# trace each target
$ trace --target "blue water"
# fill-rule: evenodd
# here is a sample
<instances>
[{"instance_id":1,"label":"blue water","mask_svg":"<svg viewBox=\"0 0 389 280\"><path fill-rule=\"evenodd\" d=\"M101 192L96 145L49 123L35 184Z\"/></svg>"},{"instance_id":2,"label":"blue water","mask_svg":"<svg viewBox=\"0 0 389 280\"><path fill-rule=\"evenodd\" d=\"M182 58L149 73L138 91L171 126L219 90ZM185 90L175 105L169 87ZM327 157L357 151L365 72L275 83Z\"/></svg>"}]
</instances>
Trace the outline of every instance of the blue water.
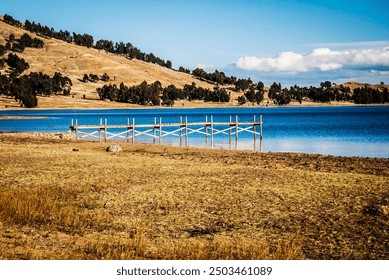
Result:
<instances>
[{"instance_id":1,"label":"blue water","mask_svg":"<svg viewBox=\"0 0 389 280\"><path fill-rule=\"evenodd\" d=\"M108 120L108 124L126 124L128 118L135 118L136 124L145 123L152 123L155 116L158 122L161 117L163 123L179 122L180 116L188 118L188 122L199 121L205 121L205 116L213 116L214 121L229 121L230 116L239 116L239 121L252 121L254 116L263 115L263 151L282 152L295 152L316 153L329 155L371 157L389 158L389 106L369 106L333 107L282 107L260 108L217 108L185 109L164 109L72 110L14 110L0 111L0 116L46 117L42 119L0 120L0 131L28 131L51 132L68 132L71 119L78 119L78 124L98 124L101 118ZM238 149L253 149L252 135L247 133L240 133ZM201 147L205 145L204 136L192 134L188 145ZM215 148L229 148L228 141L228 136L218 135L215 139ZM177 137L163 139L165 144L178 145L179 139ZM153 139L138 137L137 142L151 142Z\"/></svg>"}]
</instances>

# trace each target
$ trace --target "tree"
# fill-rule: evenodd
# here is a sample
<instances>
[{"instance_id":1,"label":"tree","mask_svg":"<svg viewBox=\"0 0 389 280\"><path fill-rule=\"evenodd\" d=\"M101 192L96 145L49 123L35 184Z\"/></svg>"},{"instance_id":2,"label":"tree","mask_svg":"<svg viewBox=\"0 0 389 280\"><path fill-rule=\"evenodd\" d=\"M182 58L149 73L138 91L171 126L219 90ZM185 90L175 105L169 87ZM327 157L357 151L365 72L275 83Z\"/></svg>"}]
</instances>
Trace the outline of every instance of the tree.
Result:
<instances>
[{"instance_id":1,"label":"tree","mask_svg":"<svg viewBox=\"0 0 389 280\"><path fill-rule=\"evenodd\" d=\"M281 93L278 94L276 98L277 104L280 105L286 105L290 103L291 101L291 96L287 88L284 88Z\"/></svg>"},{"instance_id":2,"label":"tree","mask_svg":"<svg viewBox=\"0 0 389 280\"><path fill-rule=\"evenodd\" d=\"M4 22L8 23L9 24L17 27L21 27L22 25L23 24L19 21L15 19L11 16L7 14L5 14L3 18Z\"/></svg>"},{"instance_id":3,"label":"tree","mask_svg":"<svg viewBox=\"0 0 389 280\"><path fill-rule=\"evenodd\" d=\"M190 70L188 69L183 68L185 67L180 66L178 71L180 72L184 72L185 73L190 74Z\"/></svg>"},{"instance_id":4,"label":"tree","mask_svg":"<svg viewBox=\"0 0 389 280\"><path fill-rule=\"evenodd\" d=\"M257 85L256 90L257 90L264 93L265 92L264 87L264 83L261 81L259 81Z\"/></svg>"},{"instance_id":5,"label":"tree","mask_svg":"<svg viewBox=\"0 0 389 280\"><path fill-rule=\"evenodd\" d=\"M114 52L113 42L108 40L105 40L101 39L96 42L95 48L98 49L102 49L107 51L108 52L112 52L110 53Z\"/></svg>"},{"instance_id":6,"label":"tree","mask_svg":"<svg viewBox=\"0 0 389 280\"><path fill-rule=\"evenodd\" d=\"M21 104L23 107L30 108L34 108L38 106L38 100L36 96L32 94L25 94L20 97Z\"/></svg>"},{"instance_id":7,"label":"tree","mask_svg":"<svg viewBox=\"0 0 389 280\"><path fill-rule=\"evenodd\" d=\"M172 68L172 62L169 60L167 60L165 66L166 67L170 69Z\"/></svg>"},{"instance_id":8,"label":"tree","mask_svg":"<svg viewBox=\"0 0 389 280\"><path fill-rule=\"evenodd\" d=\"M106 73L104 73L102 77L100 79L101 81L108 82L110 78L108 74Z\"/></svg>"},{"instance_id":9,"label":"tree","mask_svg":"<svg viewBox=\"0 0 389 280\"><path fill-rule=\"evenodd\" d=\"M1 45L0 46L0 56L2 56L6 53L6 49L5 46Z\"/></svg>"},{"instance_id":10,"label":"tree","mask_svg":"<svg viewBox=\"0 0 389 280\"><path fill-rule=\"evenodd\" d=\"M202 68L197 68L192 71L192 75L193 75L200 78L205 78L207 74Z\"/></svg>"},{"instance_id":11,"label":"tree","mask_svg":"<svg viewBox=\"0 0 389 280\"><path fill-rule=\"evenodd\" d=\"M25 70L29 68L29 64L22 58L20 58L15 54L11 54L13 53L9 54L7 59L6 60L7 64L14 69L13 70L13 71L16 76L19 75Z\"/></svg>"},{"instance_id":12,"label":"tree","mask_svg":"<svg viewBox=\"0 0 389 280\"><path fill-rule=\"evenodd\" d=\"M273 83L270 87L269 92L269 98L272 99L276 99L277 95L281 93L281 85L279 82L278 84L274 82Z\"/></svg>"},{"instance_id":13,"label":"tree","mask_svg":"<svg viewBox=\"0 0 389 280\"><path fill-rule=\"evenodd\" d=\"M291 86L289 92L290 94L292 99L294 99L300 103L301 105L302 103L303 95L303 91L299 86L295 85L292 88Z\"/></svg>"},{"instance_id":14,"label":"tree","mask_svg":"<svg viewBox=\"0 0 389 280\"><path fill-rule=\"evenodd\" d=\"M34 39L30 37L27 33L24 33L19 40L20 44L25 47L40 48L42 48L44 44L45 43L41 40L36 38Z\"/></svg>"},{"instance_id":15,"label":"tree","mask_svg":"<svg viewBox=\"0 0 389 280\"><path fill-rule=\"evenodd\" d=\"M389 92L388 88L384 88L383 94L384 96L384 102L389 102Z\"/></svg>"},{"instance_id":16,"label":"tree","mask_svg":"<svg viewBox=\"0 0 389 280\"><path fill-rule=\"evenodd\" d=\"M82 82L87 83L89 80L88 74L84 74L82 80Z\"/></svg>"},{"instance_id":17,"label":"tree","mask_svg":"<svg viewBox=\"0 0 389 280\"><path fill-rule=\"evenodd\" d=\"M332 84L330 81L324 81L326 82L321 82L320 85L322 89L327 89L331 88Z\"/></svg>"},{"instance_id":18,"label":"tree","mask_svg":"<svg viewBox=\"0 0 389 280\"><path fill-rule=\"evenodd\" d=\"M94 74L89 74L89 78L88 78L90 82L96 83L95 82L99 81L99 79L98 75Z\"/></svg>"},{"instance_id":19,"label":"tree","mask_svg":"<svg viewBox=\"0 0 389 280\"><path fill-rule=\"evenodd\" d=\"M238 97L238 102L240 105L244 105L247 101L245 96L243 95Z\"/></svg>"}]
</instances>

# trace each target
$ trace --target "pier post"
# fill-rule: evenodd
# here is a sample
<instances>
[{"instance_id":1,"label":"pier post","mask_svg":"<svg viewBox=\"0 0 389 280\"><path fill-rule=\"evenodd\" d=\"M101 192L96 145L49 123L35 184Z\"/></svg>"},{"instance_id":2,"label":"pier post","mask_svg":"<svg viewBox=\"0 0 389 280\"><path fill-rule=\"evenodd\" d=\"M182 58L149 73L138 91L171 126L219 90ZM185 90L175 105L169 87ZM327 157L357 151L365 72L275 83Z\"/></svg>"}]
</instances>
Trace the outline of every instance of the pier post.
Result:
<instances>
[{"instance_id":1,"label":"pier post","mask_svg":"<svg viewBox=\"0 0 389 280\"><path fill-rule=\"evenodd\" d=\"M257 140L256 133L256 117L254 114L253 125L253 133L254 131L253 136L254 148L254 152L256 152L256 145L257 147L256 142L256 138Z\"/></svg>"},{"instance_id":2,"label":"pier post","mask_svg":"<svg viewBox=\"0 0 389 280\"><path fill-rule=\"evenodd\" d=\"M101 142L102 137L101 133L103 125L102 120L102 118L100 118L99 131L99 142Z\"/></svg>"},{"instance_id":3,"label":"pier post","mask_svg":"<svg viewBox=\"0 0 389 280\"><path fill-rule=\"evenodd\" d=\"M127 131L126 142L129 142L129 136L130 138L129 134L129 131L130 127L129 118L127 118Z\"/></svg>"},{"instance_id":4,"label":"pier post","mask_svg":"<svg viewBox=\"0 0 389 280\"><path fill-rule=\"evenodd\" d=\"M105 117L104 126L104 139L106 143L107 141L107 120Z\"/></svg>"},{"instance_id":5,"label":"pier post","mask_svg":"<svg viewBox=\"0 0 389 280\"><path fill-rule=\"evenodd\" d=\"M185 122L185 133L186 147L190 146L189 145L189 143L188 136L189 136L188 131L188 122L187 117L186 115Z\"/></svg>"},{"instance_id":6,"label":"pier post","mask_svg":"<svg viewBox=\"0 0 389 280\"><path fill-rule=\"evenodd\" d=\"M236 115L236 128L235 147L236 151L238 148L238 137L239 139L238 135L239 133L238 122L238 115Z\"/></svg>"},{"instance_id":7,"label":"pier post","mask_svg":"<svg viewBox=\"0 0 389 280\"><path fill-rule=\"evenodd\" d=\"M214 145L214 126L213 119L213 115L211 115L211 149L213 149Z\"/></svg>"},{"instance_id":8,"label":"pier post","mask_svg":"<svg viewBox=\"0 0 389 280\"><path fill-rule=\"evenodd\" d=\"M160 118L159 121L159 143L161 146L162 142L162 118Z\"/></svg>"},{"instance_id":9,"label":"pier post","mask_svg":"<svg viewBox=\"0 0 389 280\"><path fill-rule=\"evenodd\" d=\"M180 144L180 148L182 145L182 116L180 116L180 128L179 132Z\"/></svg>"},{"instance_id":10,"label":"pier post","mask_svg":"<svg viewBox=\"0 0 389 280\"><path fill-rule=\"evenodd\" d=\"M78 119L76 119L75 124L76 139L77 142L78 140Z\"/></svg>"},{"instance_id":11,"label":"pier post","mask_svg":"<svg viewBox=\"0 0 389 280\"><path fill-rule=\"evenodd\" d=\"M262 115L260 115L260 152L262 152L262 138L263 140L262 126L263 122L262 121Z\"/></svg>"},{"instance_id":12,"label":"pier post","mask_svg":"<svg viewBox=\"0 0 389 280\"><path fill-rule=\"evenodd\" d=\"M232 147L232 116L230 116L229 123L229 148L231 151Z\"/></svg>"},{"instance_id":13,"label":"pier post","mask_svg":"<svg viewBox=\"0 0 389 280\"><path fill-rule=\"evenodd\" d=\"M75 120L71 119L71 123L70 126L72 135L74 132L74 121Z\"/></svg>"},{"instance_id":14,"label":"pier post","mask_svg":"<svg viewBox=\"0 0 389 280\"><path fill-rule=\"evenodd\" d=\"M206 114L205 127L205 135L206 147L208 147L208 117Z\"/></svg>"},{"instance_id":15,"label":"pier post","mask_svg":"<svg viewBox=\"0 0 389 280\"><path fill-rule=\"evenodd\" d=\"M156 124L157 126L156 121L156 117L154 117L154 121L153 132L153 144L157 143L156 142Z\"/></svg>"},{"instance_id":16,"label":"pier post","mask_svg":"<svg viewBox=\"0 0 389 280\"><path fill-rule=\"evenodd\" d=\"M133 144L135 141L135 120L136 119L132 118L132 140L131 140Z\"/></svg>"}]
</instances>

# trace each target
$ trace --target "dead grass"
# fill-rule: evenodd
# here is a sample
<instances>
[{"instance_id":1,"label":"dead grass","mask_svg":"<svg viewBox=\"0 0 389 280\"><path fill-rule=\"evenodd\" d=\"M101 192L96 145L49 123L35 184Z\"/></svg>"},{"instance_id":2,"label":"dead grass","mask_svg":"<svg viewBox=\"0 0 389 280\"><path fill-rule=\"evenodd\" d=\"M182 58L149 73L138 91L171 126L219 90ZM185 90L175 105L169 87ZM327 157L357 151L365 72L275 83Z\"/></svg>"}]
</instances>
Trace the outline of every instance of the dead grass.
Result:
<instances>
[{"instance_id":1,"label":"dead grass","mask_svg":"<svg viewBox=\"0 0 389 280\"><path fill-rule=\"evenodd\" d=\"M105 153L106 143L64 141L4 135L0 135L0 177L0 259L388 259L389 221L388 211L389 203L389 160L321 156L317 155L269 153L263 154L239 151L206 150L123 143L124 152L117 154Z\"/></svg>"}]
</instances>

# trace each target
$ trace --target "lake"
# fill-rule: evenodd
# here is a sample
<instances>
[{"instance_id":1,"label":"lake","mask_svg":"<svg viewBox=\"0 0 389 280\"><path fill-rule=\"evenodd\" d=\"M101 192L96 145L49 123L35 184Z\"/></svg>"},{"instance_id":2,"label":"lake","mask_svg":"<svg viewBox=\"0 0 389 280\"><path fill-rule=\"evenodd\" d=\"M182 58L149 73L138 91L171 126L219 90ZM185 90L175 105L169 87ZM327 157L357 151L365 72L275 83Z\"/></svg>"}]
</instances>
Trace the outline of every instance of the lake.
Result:
<instances>
[{"instance_id":1,"label":"lake","mask_svg":"<svg viewBox=\"0 0 389 280\"><path fill-rule=\"evenodd\" d=\"M282 152L294 152L315 153L329 155L389 158L389 106L326 106L322 107L296 107L210 108L188 109L165 108L151 109L59 110L8 110L0 111L0 116L17 116L21 119L0 119L0 131L25 132L29 131L48 132L65 132L69 130L71 119L78 119L78 124L98 124L101 118L107 119L109 124L126 124L128 118L135 118L137 124L144 123L153 123L155 116L159 122L160 117L163 123L179 122L180 116L187 117L189 122L200 121L205 121L205 116L213 116L214 121L229 121L230 116L238 116L240 121L252 121L254 116L263 115L263 151ZM252 134L242 133L239 136L239 149L252 150L253 146ZM220 134L215 137L215 148L229 149L228 137ZM189 146L204 147L205 143L204 136L200 135L190 135ZM177 137L163 138L164 144L178 145L179 141ZM152 139L139 137L136 142L152 143Z\"/></svg>"}]
</instances>

